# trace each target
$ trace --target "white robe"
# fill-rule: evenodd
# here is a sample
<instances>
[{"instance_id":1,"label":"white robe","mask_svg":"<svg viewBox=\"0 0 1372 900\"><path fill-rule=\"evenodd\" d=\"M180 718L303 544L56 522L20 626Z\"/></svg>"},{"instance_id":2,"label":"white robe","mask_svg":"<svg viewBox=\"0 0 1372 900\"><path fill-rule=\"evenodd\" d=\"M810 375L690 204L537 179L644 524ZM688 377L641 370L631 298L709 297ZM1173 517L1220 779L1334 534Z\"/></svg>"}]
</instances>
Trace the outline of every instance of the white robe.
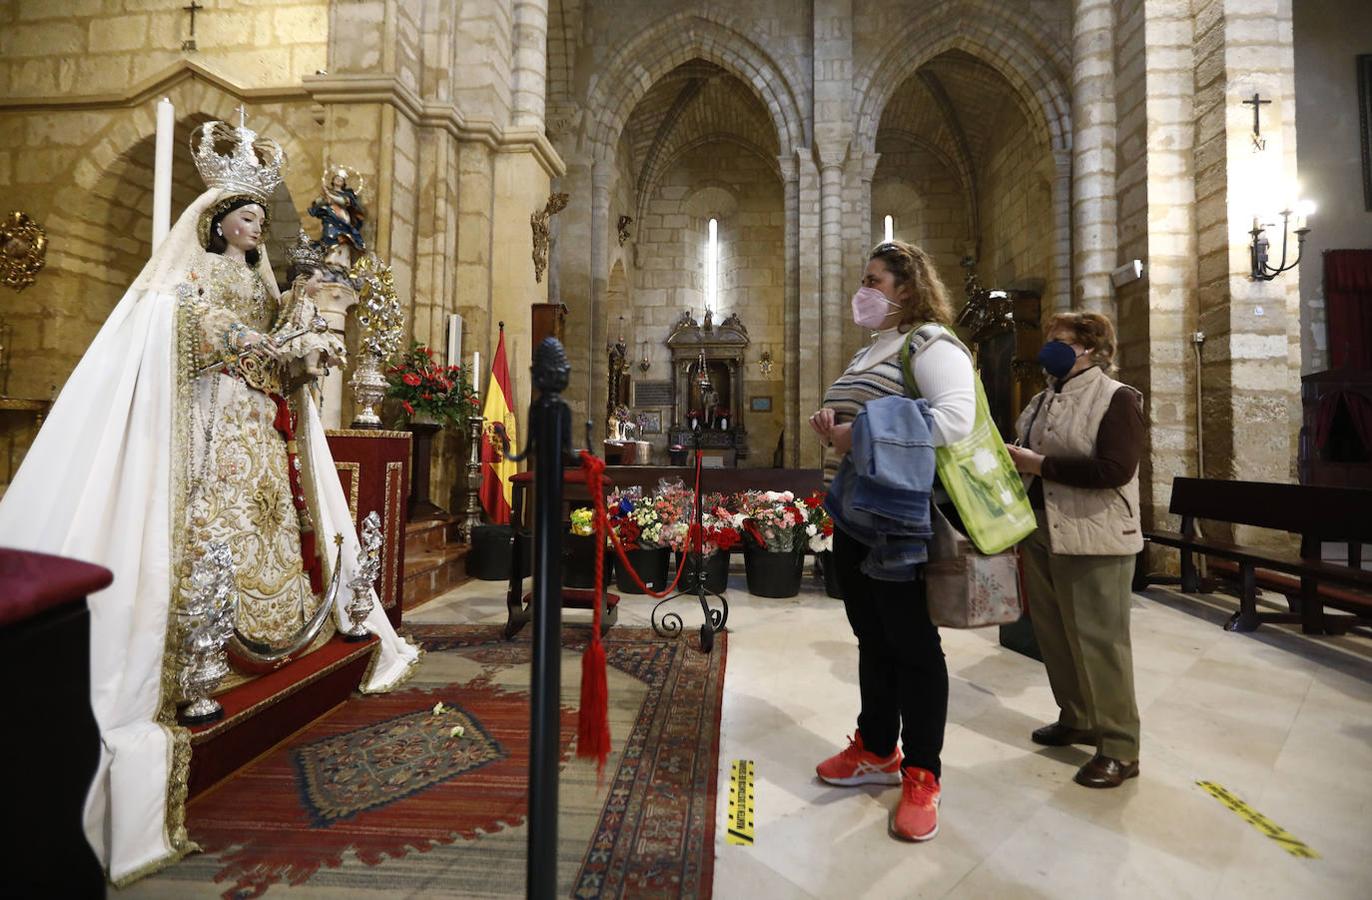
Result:
<instances>
[{"instance_id":1,"label":"white robe","mask_svg":"<svg viewBox=\"0 0 1372 900\"><path fill-rule=\"evenodd\" d=\"M202 250L196 237L196 221L224 194L212 188L190 205L106 321L67 382L0 504L0 546L57 554L101 565L115 573L112 586L91 596L91 702L103 741L99 767L86 799L85 834L115 883L125 883L166 865L194 848L184 833L184 805L190 739L184 729L157 721L172 684L164 681L164 661L172 587L173 504L172 445L176 422L176 288ZM385 691L402 680L417 660L418 650L398 636L376 602L366 626L380 638L378 657L364 691ZM344 535L342 582L347 583L356 567L358 540L339 480L322 476L316 481L319 535ZM316 407L306 400L300 427L312 472L336 472Z\"/></svg>"}]
</instances>

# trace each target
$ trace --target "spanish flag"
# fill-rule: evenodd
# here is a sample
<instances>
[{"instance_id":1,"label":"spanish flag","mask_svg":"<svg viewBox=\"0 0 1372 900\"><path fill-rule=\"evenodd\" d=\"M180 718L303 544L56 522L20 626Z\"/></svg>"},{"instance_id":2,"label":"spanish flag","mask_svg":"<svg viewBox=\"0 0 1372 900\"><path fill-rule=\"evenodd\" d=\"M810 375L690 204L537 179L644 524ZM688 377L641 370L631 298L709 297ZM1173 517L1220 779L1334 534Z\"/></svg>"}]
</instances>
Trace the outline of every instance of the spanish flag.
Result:
<instances>
[{"instance_id":1,"label":"spanish flag","mask_svg":"<svg viewBox=\"0 0 1372 900\"><path fill-rule=\"evenodd\" d=\"M516 430L516 418L512 409L512 393L504 339L504 325L501 321L498 344L493 358L483 413L484 425L482 444L482 482L480 492L481 503L492 523L507 524L510 520L512 492L511 477L517 472L517 463L505 459L500 442L492 426L497 423L502 423L512 451L517 452L519 446Z\"/></svg>"}]
</instances>

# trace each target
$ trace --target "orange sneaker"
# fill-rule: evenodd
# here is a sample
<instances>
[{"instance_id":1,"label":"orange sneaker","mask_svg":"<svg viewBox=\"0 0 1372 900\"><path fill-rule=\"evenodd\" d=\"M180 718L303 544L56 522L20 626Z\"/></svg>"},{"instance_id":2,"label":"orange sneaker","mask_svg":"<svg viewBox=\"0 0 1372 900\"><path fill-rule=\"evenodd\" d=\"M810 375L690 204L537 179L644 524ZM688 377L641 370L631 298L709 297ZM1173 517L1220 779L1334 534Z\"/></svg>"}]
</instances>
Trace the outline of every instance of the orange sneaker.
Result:
<instances>
[{"instance_id":1,"label":"orange sneaker","mask_svg":"<svg viewBox=\"0 0 1372 900\"><path fill-rule=\"evenodd\" d=\"M902 795L900 801L890 820L889 829L893 836L906 840L920 842L932 839L939 831L938 810L941 790L937 778L928 770L916 767L908 767L903 770Z\"/></svg>"},{"instance_id":2,"label":"orange sneaker","mask_svg":"<svg viewBox=\"0 0 1372 900\"><path fill-rule=\"evenodd\" d=\"M853 786L865 784L893 785L901 782L900 766L902 757L898 749L893 750L889 756L884 758L867 751L864 746L860 732L854 733L847 748L817 765L816 770L818 777L829 784L841 786Z\"/></svg>"}]
</instances>

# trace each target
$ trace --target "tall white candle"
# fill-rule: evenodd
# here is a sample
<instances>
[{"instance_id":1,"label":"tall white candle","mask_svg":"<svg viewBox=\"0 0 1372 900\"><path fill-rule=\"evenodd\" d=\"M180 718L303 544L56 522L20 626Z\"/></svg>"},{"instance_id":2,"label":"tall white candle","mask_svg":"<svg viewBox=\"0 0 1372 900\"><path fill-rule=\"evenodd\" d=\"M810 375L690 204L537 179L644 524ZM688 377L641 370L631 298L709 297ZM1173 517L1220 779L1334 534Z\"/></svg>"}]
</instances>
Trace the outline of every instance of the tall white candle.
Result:
<instances>
[{"instance_id":1,"label":"tall white candle","mask_svg":"<svg viewBox=\"0 0 1372 900\"><path fill-rule=\"evenodd\" d=\"M446 356L447 364L452 365L460 364L461 351L463 334L463 320L460 314L449 314L447 321L447 339Z\"/></svg>"},{"instance_id":2,"label":"tall white candle","mask_svg":"<svg viewBox=\"0 0 1372 900\"><path fill-rule=\"evenodd\" d=\"M472 374L472 383L474 392L480 401L481 361L479 350L473 353Z\"/></svg>"},{"instance_id":3,"label":"tall white candle","mask_svg":"<svg viewBox=\"0 0 1372 900\"><path fill-rule=\"evenodd\" d=\"M168 98L164 98L157 104L153 203L152 246L154 250L159 246L170 230L172 160L175 116L173 105Z\"/></svg>"}]
</instances>

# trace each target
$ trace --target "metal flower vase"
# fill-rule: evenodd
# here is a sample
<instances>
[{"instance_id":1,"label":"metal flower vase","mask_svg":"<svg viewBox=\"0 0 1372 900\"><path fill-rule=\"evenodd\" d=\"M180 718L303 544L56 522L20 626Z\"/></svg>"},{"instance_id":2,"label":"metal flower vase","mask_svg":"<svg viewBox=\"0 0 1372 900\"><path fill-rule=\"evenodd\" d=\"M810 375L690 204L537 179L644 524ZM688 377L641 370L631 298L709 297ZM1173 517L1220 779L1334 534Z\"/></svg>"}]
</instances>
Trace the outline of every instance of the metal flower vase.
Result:
<instances>
[{"instance_id":1,"label":"metal flower vase","mask_svg":"<svg viewBox=\"0 0 1372 900\"><path fill-rule=\"evenodd\" d=\"M358 409L352 424L354 428L381 428L382 421L376 409L384 399L388 388L388 383L381 369L381 361L375 354L365 351L361 354L359 363L350 382Z\"/></svg>"},{"instance_id":2,"label":"metal flower vase","mask_svg":"<svg viewBox=\"0 0 1372 900\"><path fill-rule=\"evenodd\" d=\"M195 563L192 570L190 595L175 613L181 664L178 673L178 684L182 699L188 701L178 716L183 724L190 725L214 721L223 715L223 708L211 695L229 669L225 648L234 631L238 599L234 577L234 563L230 549L225 542L216 541L209 544L205 552Z\"/></svg>"},{"instance_id":3,"label":"metal flower vase","mask_svg":"<svg viewBox=\"0 0 1372 900\"><path fill-rule=\"evenodd\" d=\"M374 605L373 596L374 585L381 568L381 549L383 541L380 518L374 509L364 518L360 535L360 545L357 569L354 576L348 583L353 595L344 608L349 625L341 632L347 641L365 641L370 635L364 624Z\"/></svg>"}]
</instances>

